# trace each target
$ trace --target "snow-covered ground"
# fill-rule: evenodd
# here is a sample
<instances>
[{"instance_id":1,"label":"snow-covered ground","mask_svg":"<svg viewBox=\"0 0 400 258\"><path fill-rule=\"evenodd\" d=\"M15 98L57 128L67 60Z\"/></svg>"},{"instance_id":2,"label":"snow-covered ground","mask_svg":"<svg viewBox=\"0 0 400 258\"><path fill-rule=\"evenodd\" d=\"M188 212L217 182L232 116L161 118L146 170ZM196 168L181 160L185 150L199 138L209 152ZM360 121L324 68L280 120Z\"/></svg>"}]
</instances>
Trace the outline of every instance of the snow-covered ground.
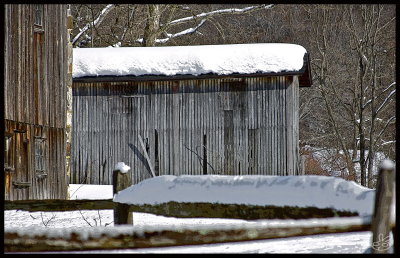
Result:
<instances>
[{"instance_id":1,"label":"snow-covered ground","mask_svg":"<svg viewBox=\"0 0 400 258\"><path fill-rule=\"evenodd\" d=\"M332 234L304 237L294 237L285 239L263 240L252 241L223 244L215 244L191 246L168 247L160 248L132 249L109 251L95 251L79 252L82 253L164 253L196 253L200 254L207 253L362 253L370 246L369 242L373 235L369 232L362 232L360 233L352 233Z\"/></svg>"},{"instance_id":2,"label":"snow-covered ground","mask_svg":"<svg viewBox=\"0 0 400 258\"><path fill-rule=\"evenodd\" d=\"M79 184L69 184L69 199L73 200L80 199L89 199L93 200L98 199L112 199L113 197L113 189L112 185L99 185Z\"/></svg>"},{"instance_id":3,"label":"snow-covered ground","mask_svg":"<svg viewBox=\"0 0 400 258\"><path fill-rule=\"evenodd\" d=\"M353 233L330 234L301 237L293 237L284 239L262 240L231 243L187 246L155 248L118 250L108 251L86 251L81 253L363 253L366 249L370 247L372 235L370 232L359 232ZM213 225L221 223L230 223L232 224L243 223L243 220L229 219L186 219L170 218L143 213L133 213L134 225L146 225L151 226L164 225L188 225L192 224L209 225ZM48 227L88 227L88 224L83 220L82 215L88 218L86 219L94 225L94 218L98 218L98 213L95 211L82 211L82 214L75 212L64 212L42 213L46 220L50 218L52 214L56 216L48 225ZM40 212L35 212L31 213L27 212L5 211L5 227L22 227L34 225L44 227L40 217ZM109 210L104 210L99 213L102 219L102 225L112 222L113 211ZM30 215L36 218L34 220Z\"/></svg>"},{"instance_id":4,"label":"snow-covered ground","mask_svg":"<svg viewBox=\"0 0 400 258\"><path fill-rule=\"evenodd\" d=\"M372 236L370 232L361 232L357 233L349 233L333 234L286 238L287 239L262 240L232 243L191 246L169 247L159 248L104 251L86 251L89 253L363 253L371 244L371 238ZM113 210L87 211L59 212L29 212L12 210L10 211L5 211L5 228L36 226L38 227L61 228L101 226L113 227ZM244 220L232 219L178 218L166 217L143 213L133 213L134 226L180 226L198 224L196 225L240 224L244 223ZM70 185L70 195L71 199L105 199L112 198L112 186L78 185Z\"/></svg>"},{"instance_id":5,"label":"snow-covered ground","mask_svg":"<svg viewBox=\"0 0 400 258\"><path fill-rule=\"evenodd\" d=\"M231 243L187 246L155 248L118 250L108 251L86 251L82 253L363 253L366 249L370 247L372 235L370 232L359 232L353 233L330 234L301 237L294 237L283 239L261 240ZM43 212L42 215L45 224L54 214L54 219L50 221L47 227L52 228L65 228L90 227L81 216L85 216L87 221L95 226L95 219L99 222L99 214L103 226L110 223L109 227L113 226L113 210L103 210L98 213L97 211L81 211L65 212ZM214 225L223 223L234 224L243 223L243 220L233 219L190 219L172 218L143 213L133 213L134 226L150 226L165 225L177 226L197 224L198 225ZM5 211L5 228L16 227L25 227L32 226L45 227L41 218L41 212L9 211Z\"/></svg>"}]
</instances>

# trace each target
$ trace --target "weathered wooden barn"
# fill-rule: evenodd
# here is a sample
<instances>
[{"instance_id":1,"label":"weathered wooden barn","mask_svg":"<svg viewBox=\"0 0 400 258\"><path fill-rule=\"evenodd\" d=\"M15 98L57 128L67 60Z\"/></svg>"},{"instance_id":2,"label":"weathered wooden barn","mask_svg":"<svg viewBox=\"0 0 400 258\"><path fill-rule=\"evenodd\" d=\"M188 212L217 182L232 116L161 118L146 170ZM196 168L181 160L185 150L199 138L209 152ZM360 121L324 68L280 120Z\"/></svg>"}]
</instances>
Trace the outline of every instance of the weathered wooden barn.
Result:
<instances>
[{"instance_id":1,"label":"weathered wooden barn","mask_svg":"<svg viewBox=\"0 0 400 258\"><path fill-rule=\"evenodd\" d=\"M303 47L292 44L242 44L232 45L161 47L139 48L110 48L74 49L73 82L73 98L71 183L112 184L112 172L117 162L124 162L130 166L133 182L137 183L151 176L153 170L155 175L210 174L233 175L299 175L298 127L299 87L311 86L310 66L307 52Z\"/></svg>"},{"instance_id":2,"label":"weathered wooden barn","mask_svg":"<svg viewBox=\"0 0 400 258\"><path fill-rule=\"evenodd\" d=\"M5 155L4 159L5 195L5 200L36 199L66 198L68 183L65 166L66 85L67 75L67 5L11 4L5 6L5 49L4 53L5 61L4 77L5 135Z\"/></svg>"}]
</instances>

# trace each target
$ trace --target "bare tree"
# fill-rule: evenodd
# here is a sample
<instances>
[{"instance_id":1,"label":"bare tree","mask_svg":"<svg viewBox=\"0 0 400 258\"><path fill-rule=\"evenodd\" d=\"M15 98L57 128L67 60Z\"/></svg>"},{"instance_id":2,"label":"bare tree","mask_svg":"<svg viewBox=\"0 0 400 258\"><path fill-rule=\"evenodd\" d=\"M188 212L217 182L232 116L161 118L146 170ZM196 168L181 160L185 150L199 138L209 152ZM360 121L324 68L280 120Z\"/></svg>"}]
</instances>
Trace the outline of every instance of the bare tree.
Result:
<instances>
[{"instance_id":1,"label":"bare tree","mask_svg":"<svg viewBox=\"0 0 400 258\"><path fill-rule=\"evenodd\" d=\"M349 174L349 179L355 180L356 174L353 162L352 155L350 151L351 147L345 139L348 137L348 131L346 127L342 128L344 124L339 121L344 118L338 116L334 109L337 105L338 100L343 102L342 98L337 98L338 93L337 82L332 80L333 75L338 72L334 64L336 60L337 45L340 40L338 36L342 19L342 11L337 7L325 6L314 6L306 7L307 14L312 26L311 34L313 35L312 41L316 47L312 64L314 75L314 80L320 93L320 98L326 111L326 123L329 131L328 135L333 137L338 144L338 147L342 150ZM347 108L347 104L342 106ZM326 137L325 131L322 131Z\"/></svg>"},{"instance_id":2,"label":"bare tree","mask_svg":"<svg viewBox=\"0 0 400 258\"><path fill-rule=\"evenodd\" d=\"M394 64L393 58L386 56L395 41L384 38L394 36L393 23L395 16L387 7L378 5L336 6L309 6L307 10L312 26L312 33L316 48L312 62L314 77L324 105L328 131L321 137L326 140L330 138L336 141L343 154L349 173L349 179L356 180L355 163L360 165L361 185L372 187L373 171L376 150L381 148L380 138L395 120L393 104L395 92L394 69L386 69ZM385 120L381 115L385 109L389 111ZM385 12L385 19L381 13ZM381 121L380 125L377 121Z\"/></svg>"},{"instance_id":3,"label":"bare tree","mask_svg":"<svg viewBox=\"0 0 400 258\"><path fill-rule=\"evenodd\" d=\"M361 169L361 184L367 186L372 187L372 172L375 150L379 148L378 141L390 124L395 123L395 114L393 114L380 125L376 122L383 120L379 116L389 105L394 103L395 87L396 83L393 75L387 69L386 64L381 61L385 59L386 48L391 46L385 42L387 35L391 35L390 30L394 24L395 16L389 12L385 12L385 6L379 5L364 5L360 6L349 6L346 13L347 19L346 25L352 37L351 41L353 49L357 56L357 78L354 89L354 93L357 97L355 102L357 103L356 112L357 119L356 121L358 132L356 139L359 145L360 155L359 161Z\"/></svg>"},{"instance_id":4,"label":"bare tree","mask_svg":"<svg viewBox=\"0 0 400 258\"><path fill-rule=\"evenodd\" d=\"M72 42L74 46L86 46L89 42L93 43L95 36L105 39L101 36L106 36L107 40L103 40L108 44L114 46L129 45L155 46L157 44L164 44L171 40L196 33L203 35L198 31L207 21L214 22L213 19L218 16L235 15L241 15L260 10L270 9L275 5L257 5L240 8L225 8L210 10L209 5L203 6L193 5L161 4L139 5L117 5L109 4L102 8L97 5L84 5L74 6L74 14L79 17L76 23L77 28L75 30L76 34L73 38ZM83 19L83 13L86 13L86 18Z\"/></svg>"}]
</instances>

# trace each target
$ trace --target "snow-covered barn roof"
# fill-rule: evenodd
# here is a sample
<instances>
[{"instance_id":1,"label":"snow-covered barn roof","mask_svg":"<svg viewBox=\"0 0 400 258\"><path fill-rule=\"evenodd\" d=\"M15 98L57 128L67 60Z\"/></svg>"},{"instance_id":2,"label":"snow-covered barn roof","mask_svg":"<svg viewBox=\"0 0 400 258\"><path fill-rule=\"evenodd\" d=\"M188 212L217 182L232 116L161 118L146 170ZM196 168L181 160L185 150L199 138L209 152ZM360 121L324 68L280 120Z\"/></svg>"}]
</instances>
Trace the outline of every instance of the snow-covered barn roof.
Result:
<instances>
[{"instance_id":1,"label":"snow-covered barn roof","mask_svg":"<svg viewBox=\"0 0 400 258\"><path fill-rule=\"evenodd\" d=\"M73 53L73 77L75 82L79 78L101 78L105 80L112 78L139 77L143 79L150 76L159 78L166 77L186 76L188 75L197 77L205 75L221 76L238 75L265 75L294 74L301 75L309 72L308 54L305 48L297 44L274 43L258 43L253 44L211 45L185 46L145 47L74 48Z\"/></svg>"}]
</instances>

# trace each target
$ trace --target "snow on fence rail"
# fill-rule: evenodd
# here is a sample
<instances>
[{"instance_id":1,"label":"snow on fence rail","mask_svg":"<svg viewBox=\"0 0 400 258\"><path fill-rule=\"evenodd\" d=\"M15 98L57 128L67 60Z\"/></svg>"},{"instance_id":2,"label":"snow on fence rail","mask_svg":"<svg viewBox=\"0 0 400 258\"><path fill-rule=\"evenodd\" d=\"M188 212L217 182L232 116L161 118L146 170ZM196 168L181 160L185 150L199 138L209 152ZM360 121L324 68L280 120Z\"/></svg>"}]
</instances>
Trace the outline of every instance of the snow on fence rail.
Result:
<instances>
[{"instance_id":1,"label":"snow on fence rail","mask_svg":"<svg viewBox=\"0 0 400 258\"><path fill-rule=\"evenodd\" d=\"M262 219L298 219L315 218L344 217L357 216L357 212L335 210L331 208L303 207L291 206L272 206L227 204L186 202L188 203L174 202L168 202L159 204L145 204L141 205L127 204L128 212L141 212L170 217L185 218L223 218L251 220ZM97 200L29 200L5 201L5 210L22 210L31 212L44 211L48 212L86 210L115 209L118 204L111 199Z\"/></svg>"},{"instance_id":2,"label":"snow on fence rail","mask_svg":"<svg viewBox=\"0 0 400 258\"><path fill-rule=\"evenodd\" d=\"M361 186L351 181L347 181L341 178L321 176L275 176L255 175L235 176L213 175L202 176L194 175L187 175L179 176L165 175L148 179L119 192L114 197L114 202L139 205L147 204L151 205L172 202L185 203L185 202L208 203L230 204L264 206L288 206L330 208L343 211L356 212L360 215L371 215L373 211L373 202L375 194L375 190Z\"/></svg>"},{"instance_id":3,"label":"snow on fence rail","mask_svg":"<svg viewBox=\"0 0 400 258\"><path fill-rule=\"evenodd\" d=\"M119 216L128 216L132 212L144 212L159 215L183 218L203 217L210 218L259 219L289 219L320 218L344 216L371 215L373 210L373 199L375 191L345 180L331 177L309 176L236 176L160 176L146 180L136 185L131 186L129 174L123 173L114 173L114 180L113 192L117 193L113 200L98 200L94 201L86 200L75 201L61 200L48 200L38 201L34 200L11 202L6 202L6 209L21 209L31 211L61 211L81 209L115 209L116 224L125 224L123 220L119 222Z\"/></svg>"},{"instance_id":4,"label":"snow on fence rail","mask_svg":"<svg viewBox=\"0 0 400 258\"><path fill-rule=\"evenodd\" d=\"M255 222L245 222L241 224L215 225L182 225L178 227L164 226L165 227L156 226L134 227L126 225L122 225L112 228L106 227L82 228L78 230L69 228L54 228L44 229L20 228L6 229L4 244L6 252L41 251L64 251L87 250L103 250L160 247L187 245L193 245L268 239L319 234L364 231L370 230L370 218L354 217L350 218L311 219L301 220L262 220Z\"/></svg>"},{"instance_id":5,"label":"snow on fence rail","mask_svg":"<svg viewBox=\"0 0 400 258\"><path fill-rule=\"evenodd\" d=\"M298 220L282 220L247 222L241 225L225 227L188 226L177 228L173 228L166 226L162 228L122 226L112 228L70 229L5 229L5 251L30 251L110 249L154 247L201 244L266 239L319 234L361 231L373 230L373 252L381 253L388 251L384 247L385 242L379 240L388 237L395 224L394 206L394 166L388 166L388 162L383 162L380 167L373 216L368 216L345 218L314 219ZM94 202L101 203L108 209L113 207L115 224L133 224L128 214L132 211L153 212L160 215L188 217L213 217L219 212L218 216L228 218L235 212L229 213L229 206L234 211L238 212L246 211L245 220L250 217L251 212L263 214L263 209L268 210L266 206L260 206L255 209L250 205L211 203L182 203L169 200L170 202L143 204L131 200L127 203L117 203L110 200L81 200L63 201L70 204L64 206L63 210L71 210L72 203L79 209L100 209ZM131 192L128 187L130 183L128 174L114 171L113 179L114 193L123 193L122 189L126 188L125 193ZM48 210L49 206L40 206L36 200L36 204L25 201L5 202L5 209L18 208L33 210L41 208ZM203 208L210 213L192 212L200 210L201 205L210 205ZM60 209L58 205L53 205L52 209ZM324 208L315 208L320 212Z\"/></svg>"}]
</instances>

